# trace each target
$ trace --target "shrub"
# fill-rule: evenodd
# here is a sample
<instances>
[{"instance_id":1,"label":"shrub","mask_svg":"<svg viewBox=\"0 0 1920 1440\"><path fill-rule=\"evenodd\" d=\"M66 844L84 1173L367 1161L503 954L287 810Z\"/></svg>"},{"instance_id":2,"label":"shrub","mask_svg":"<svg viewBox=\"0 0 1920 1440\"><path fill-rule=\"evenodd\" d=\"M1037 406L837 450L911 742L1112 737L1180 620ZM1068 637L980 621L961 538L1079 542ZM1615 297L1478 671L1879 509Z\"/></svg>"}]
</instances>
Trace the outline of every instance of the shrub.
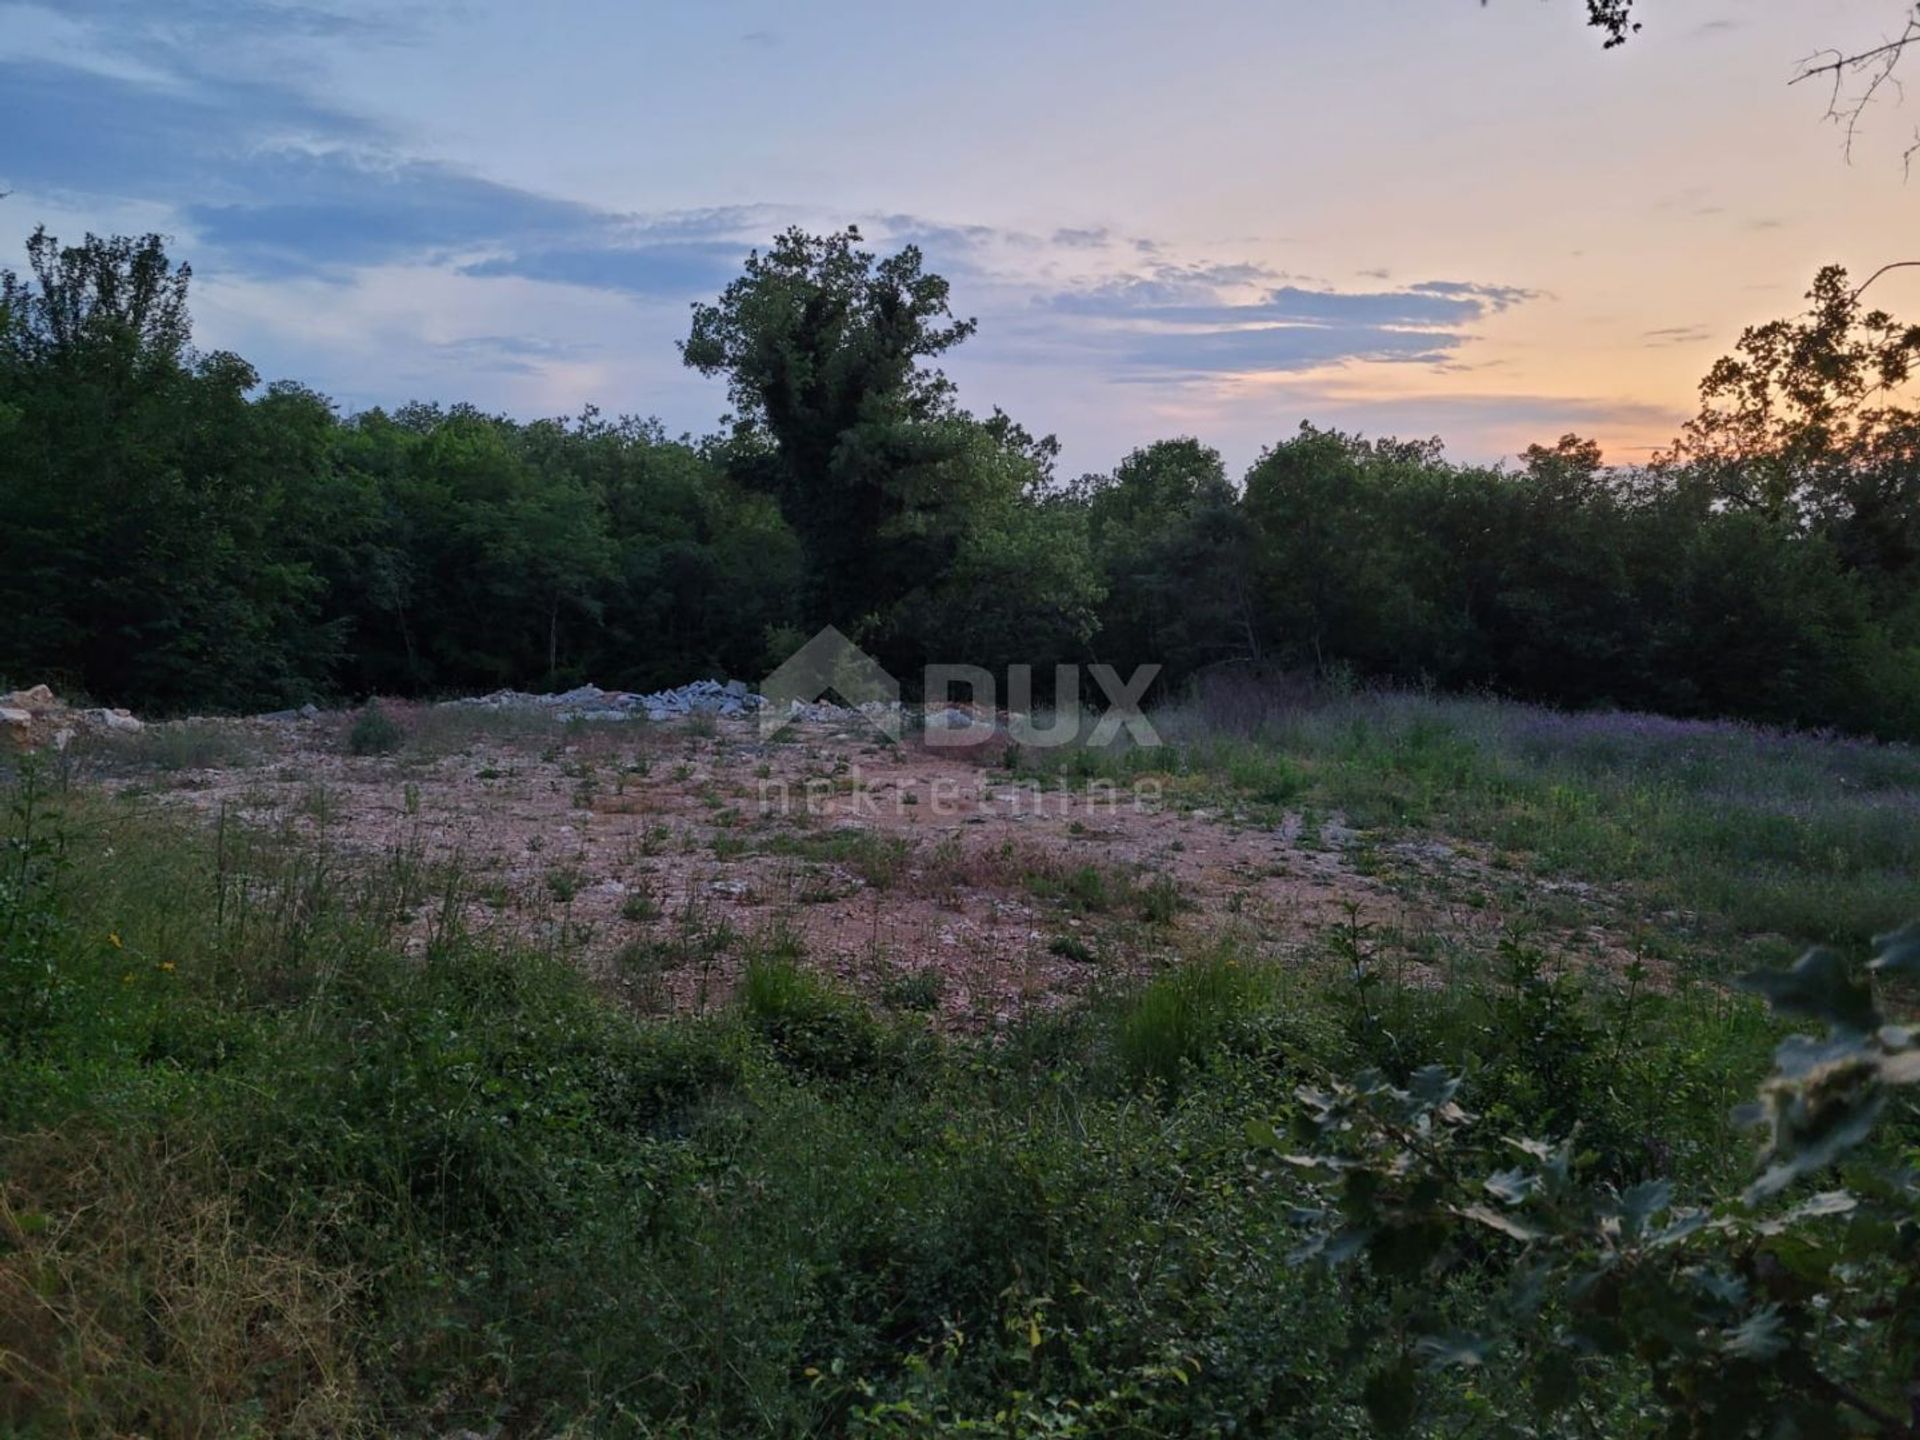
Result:
<instances>
[{"instance_id":1,"label":"shrub","mask_svg":"<svg viewBox=\"0 0 1920 1440\"><path fill-rule=\"evenodd\" d=\"M370 700L358 714L348 733L349 752L356 756L368 756L389 754L398 749L404 738L404 732L399 724L375 701Z\"/></svg>"},{"instance_id":2,"label":"shrub","mask_svg":"<svg viewBox=\"0 0 1920 1440\"><path fill-rule=\"evenodd\" d=\"M854 999L782 955L759 955L749 960L740 986L739 1001L750 1026L767 1041L780 1061L799 1071L822 1078L845 1078L873 1070L880 1054L880 1030L874 1018Z\"/></svg>"},{"instance_id":3,"label":"shrub","mask_svg":"<svg viewBox=\"0 0 1920 1440\"><path fill-rule=\"evenodd\" d=\"M1124 1073L1134 1084L1157 1084L1171 1089L1179 1086L1188 1068L1202 1060L1238 1018L1250 1011L1258 992L1258 977L1224 946L1203 958L1183 965L1159 977L1123 1004L1113 1026L1113 1047Z\"/></svg>"},{"instance_id":4,"label":"shrub","mask_svg":"<svg viewBox=\"0 0 1920 1440\"><path fill-rule=\"evenodd\" d=\"M1423 1067L1398 1086L1377 1071L1299 1091L1292 1143L1264 1118L1248 1125L1254 1146L1289 1153L1289 1168L1315 1182L1302 1257L1344 1266L1365 1258L1371 1282L1414 1325L1378 1343L1365 1403L1378 1431L1412 1433L1441 1387L1425 1376L1502 1364L1520 1404L1485 1419L1532 1424L1583 1414L1595 1394L1611 1399L1619 1433L1749 1436L1856 1434L1906 1440L1920 1298L1911 1281L1920 1246L1920 1193L1899 1142L1872 1144L1876 1125L1920 1079L1913 1032L1882 1012L1873 982L1920 974L1920 924L1879 938L1879 954L1865 974L1831 951L1811 951L1791 969L1746 978L1780 1013L1824 1022L1825 1036L1790 1036L1747 1119L1765 1131L1764 1169L1742 1192L1684 1205L1666 1177L1620 1186L1594 1174L1575 1132L1542 1139L1481 1125L1466 1107L1472 1091L1442 1065ZM1449 1296L1473 1293L1472 1329L1445 1327Z\"/></svg>"}]
</instances>

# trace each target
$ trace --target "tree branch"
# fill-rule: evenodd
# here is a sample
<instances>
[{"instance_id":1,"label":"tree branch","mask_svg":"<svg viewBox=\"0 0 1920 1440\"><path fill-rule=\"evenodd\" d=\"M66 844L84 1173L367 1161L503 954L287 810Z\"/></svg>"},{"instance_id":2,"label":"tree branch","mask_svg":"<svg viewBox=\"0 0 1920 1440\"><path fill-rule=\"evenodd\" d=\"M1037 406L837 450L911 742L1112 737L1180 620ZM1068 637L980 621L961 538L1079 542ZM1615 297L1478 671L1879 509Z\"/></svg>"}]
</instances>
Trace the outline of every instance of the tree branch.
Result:
<instances>
[{"instance_id":1,"label":"tree branch","mask_svg":"<svg viewBox=\"0 0 1920 1440\"><path fill-rule=\"evenodd\" d=\"M1872 274L1852 292L1852 298L1857 299L1882 275L1891 271L1906 268L1920 268L1920 260L1911 260L1884 264Z\"/></svg>"},{"instance_id":2,"label":"tree branch","mask_svg":"<svg viewBox=\"0 0 1920 1440\"><path fill-rule=\"evenodd\" d=\"M1920 43L1920 5L1906 19L1900 34L1871 47L1851 54L1837 49L1820 51L1801 62L1799 71L1789 82L1790 86L1818 77L1826 77L1831 85L1826 119L1841 127L1844 133L1843 152L1850 163L1863 114L1884 88L1891 86L1897 94L1905 94L1894 73L1909 47ZM1844 93L1847 77L1865 74L1866 81L1859 93L1850 97ZM1910 170L1912 159L1920 150L1920 137L1904 152L1903 163Z\"/></svg>"}]
</instances>

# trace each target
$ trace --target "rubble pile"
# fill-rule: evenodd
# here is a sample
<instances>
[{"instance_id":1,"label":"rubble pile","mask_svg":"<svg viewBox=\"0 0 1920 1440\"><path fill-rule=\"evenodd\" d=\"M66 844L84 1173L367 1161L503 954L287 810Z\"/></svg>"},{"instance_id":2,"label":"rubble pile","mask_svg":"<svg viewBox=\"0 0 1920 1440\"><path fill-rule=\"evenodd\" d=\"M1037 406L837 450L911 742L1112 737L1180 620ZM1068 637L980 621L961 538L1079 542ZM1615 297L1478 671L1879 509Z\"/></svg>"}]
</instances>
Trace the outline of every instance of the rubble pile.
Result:
<instances>
[{"instance_id":1,"label":"rubble pile","mask_svg":"<svg viewBox=\"0 0 1920 1440\"><path fill-rule=\"evenodd\" d=\"M760 713L772 703L740 680L701 679L679 687L646 693L605 690L590 684L559 693L539 694L510 690L445 702L452 706L498 710L547 710L560 720L606 721L644 720L663 722L692 716L709 715L722 718L742 718ZM842 722L899 708L895 706L870 704L854 709L827 701L793 702L786 707L790 718L825 723Z\"/></svg>"},{"instance_id":2,"label":"rubble pile","mask_svg":"<svg viewBox=\"0 0 1920 1440\"><path fill-rule=\"evenodd\" d=\"M78 735L137 734L145 727L126 709L73 709L60 700L49 687L43 684L0 695L0 748L27 750L47 748L64 751Z\"/></svg>"},{"instance_id":3,"label":"rubble pile","mask_svg":"<svg viewBox=\"0 0 1920 1440\"><path fill-rule=\"evenodd\" d=\"M443 703L453 706L497 710L544 709L563 720L620 721L638 718L661 721L694 715L740 717L756 712L766 704L764 697L754 694L744 682L707 680L649 693L604 690L591 684L548 695L508 690Z\"/></svg>"}]
</instances>

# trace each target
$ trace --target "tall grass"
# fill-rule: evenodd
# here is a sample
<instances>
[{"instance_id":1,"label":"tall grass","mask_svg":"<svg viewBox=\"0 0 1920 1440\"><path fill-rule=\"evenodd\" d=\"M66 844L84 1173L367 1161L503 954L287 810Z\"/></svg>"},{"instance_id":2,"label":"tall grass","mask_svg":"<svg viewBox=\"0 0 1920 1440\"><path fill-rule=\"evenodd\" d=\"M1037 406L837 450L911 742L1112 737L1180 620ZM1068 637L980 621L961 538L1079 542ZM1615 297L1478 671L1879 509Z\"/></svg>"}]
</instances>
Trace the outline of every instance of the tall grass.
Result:
<instances>
[{"instance_id":1,"label":"tall grass","mask_svg":"<svg viewBox=\"0 0 1920 1440\"><path fill-rule=\"evenodd\" d=\"M827 979L788 933L758 936L736 1006L716 1017L642 1020L606 1002L566 965L464 932L461 876L395 862L350 867L291 829L185 828L125 799L12 791L0 907L6 1013L26 1016L0 1047L0 1434L190 1436L936 1434L1358 1435L1361 1381L1340 1358L1359 1333L1393 1321L1378 1296L1284 1264L1293 1241L1286 1189L1251 1177L1244 1120L1284 1112L1295 1086L1358 1064L1470 1063L1497 1125L1523 1128L1571 1105L1590 1113L1607 1174L1697 1177L1745 1150L1721 1117L1763 1066L1769 1037L1745 1003L1682 992L1613 998L1487 964L1445 994L1357 984L1351 954L1272 973L1216 952L1085 1008L1012 1026L989 1043L942 1042L915 1019L888 1021ZM1434 1380L1454 1432L1466 1433L1504 1381L1498 1372ZM1438 1302L1471 1311L1472 1280Z\"/></svg>"},{"instance_id":2,"label":"tall grass","mask_svg":"<svg viewBox=\"0 0 1920 1440\"><path fill-rule=\"evenodd\" d=\"M1807 943L1859 944L1920 911L1920 751L1908 746L1775 730L1743 723L1694 721L1612 712L1571 714L1505 701L1325 687L1224 675L1150 716L1164 745L1024 752L1017 764L1061 776L1167 777L1175 799L1231 802L1259 818L1289 807L1341 812L1349 825L1386 833L1455 835L1486 843L1525 869L1618 888L1627 904L1642 911L1677 911L1668 928L1700 927L1727 937L1774 936L1780 955Z\"/></svg>"}]
</instances>

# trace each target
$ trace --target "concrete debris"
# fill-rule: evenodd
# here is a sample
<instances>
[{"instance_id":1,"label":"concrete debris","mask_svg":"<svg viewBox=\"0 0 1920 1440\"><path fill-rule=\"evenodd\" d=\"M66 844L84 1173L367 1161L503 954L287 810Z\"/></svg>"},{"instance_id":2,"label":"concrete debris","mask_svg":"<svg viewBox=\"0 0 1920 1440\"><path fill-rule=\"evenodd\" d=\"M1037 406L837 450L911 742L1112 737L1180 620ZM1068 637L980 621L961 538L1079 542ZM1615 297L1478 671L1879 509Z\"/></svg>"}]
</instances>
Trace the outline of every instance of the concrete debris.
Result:
<instances>
[{"instance_id":1,"label":"concrete debris","mask_svg":"<svg viewBox=\"0 0 1920 1440\"><path fill-rule=\"evenodd\" d=\"M51 748L63 751L80 734L137 734L145 727L128 710L103 708L76 710L63 703L48 686L42 684L0 696L0 744L13 749Z\"/></svg>"},{"instance_id":2,"label":"concrete debris","mask_svg":"<svg viewBox=\"0 0 1920 1440\"><path fill-rule=\"evenodd\" d=\"M760 714L771 702L742 681L705 679L655 692L607 691L591 684L556 693L540 694L509 690L444 702L452 706L497 710L545 710L564 721L613 722L641 719L660 723L699 715L733 719ZM896 705L873 703L854 709L823 700L809 703L789 702L788 713L792 719L824 723L836 723L898 711Z\"/></svg>"}]
</instances>

